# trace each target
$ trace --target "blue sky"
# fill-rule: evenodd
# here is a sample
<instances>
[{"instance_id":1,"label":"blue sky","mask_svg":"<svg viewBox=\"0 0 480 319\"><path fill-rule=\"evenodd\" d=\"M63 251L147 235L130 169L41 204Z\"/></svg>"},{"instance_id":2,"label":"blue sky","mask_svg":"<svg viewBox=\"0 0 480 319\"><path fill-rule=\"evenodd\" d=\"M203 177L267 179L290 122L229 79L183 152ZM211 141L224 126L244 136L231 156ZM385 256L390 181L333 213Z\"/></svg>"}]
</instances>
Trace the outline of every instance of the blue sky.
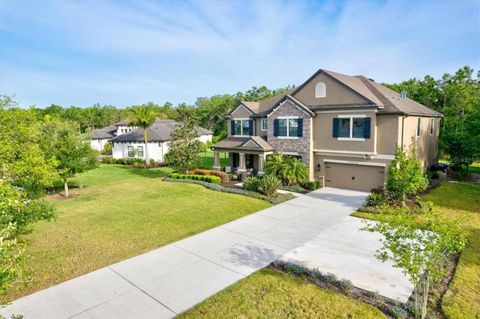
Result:
<instances>
[{"instance_id":1,"label":"blue sky","mask_svg":"<svg viewBox=\"0 0 480 319\"><path fill-rule=\"evenodd\" d=\"M351 75L362 74L381 82L393 82L429 74L437 77L466 65L480 69L480 1L268 1L102 1L0 0L0 94L12 95L24 106L35 105L42 107L52 104L86 106L96 103L126 106L151 101L162 105L165 101L194 103L196 97L243 91L253 86L265 85L272 88L301 83L320 67Z\"/></svg>"}]
</instances>

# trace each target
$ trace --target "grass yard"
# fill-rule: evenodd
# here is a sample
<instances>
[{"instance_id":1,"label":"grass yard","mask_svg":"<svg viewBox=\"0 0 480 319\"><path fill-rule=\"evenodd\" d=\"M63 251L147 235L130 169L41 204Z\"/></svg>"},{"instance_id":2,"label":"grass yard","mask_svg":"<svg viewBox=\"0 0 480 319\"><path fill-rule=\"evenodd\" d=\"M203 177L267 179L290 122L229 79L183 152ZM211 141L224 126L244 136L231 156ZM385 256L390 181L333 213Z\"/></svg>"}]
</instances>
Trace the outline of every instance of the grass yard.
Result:
<instances>
[{"instance_id":1,"label":"grass yard","mask_svg":"<svg viewBox=\"0 0 480 319\"><path fill-rule=\"evenodd\" d=\"M59 212L55 221L36 223L31 233L25 237L30 241L26 251L28 257L25 265L32 269L35 281L27 286L17 286L10 291L6 298L11 300L139 254L228 222L272 205L268 202L239 195L230 194L209 190L199 185L163 182L159 177L166 175L172 170L168 168L152 169L133 169L125 166L113 165L103 165L99 168L83 175L76 179L87 187L71 191L78 196L72 198L52 201Z\"/></svg>"},{"instance_id":2,"label":"grass yard","mask_svg":"<svg viewBox=\"0 0 480 319\"><path fill-rule=\"evenodd\" d=\"M214 158L213 151L209 150L205 151L207 152L201 152L202 161L201 166L207 168L213 168L214 164ZM220 152L220 164L222 168L228 165L228 153L224 152Z\"/></svg>"},{"instance_id":3,"label":"grass yard","mask_svg":"<svg viewBox=\"0 0 480 319\"><path fill-rule=\"evenodd\" d=\"M458 218L463 219L465 224L465 230L468 234L469 240L467 246L461 255L456 270L455 275L441 303L444 314L449 318L457 318L461 319L472 318L480 318L480 183L457 183L451 182L443 184L422 197L422 200L431 201L434 203L434 209L441 213L443 218L447 219ZM355 213L356 216L380 220L388 220L388 215L377 215L365 213Z\"/></svg>"},{"instance_id":4,"label":"grass yard","mask_svg":"<svg viewBox=\"0 0 480 319\"><path fill-rule=\"evenodd\" d=\"M179 316L178 319L203 318L319 318L325 319L334 318L385 318L384 314L372 306L336 293L317 287L302 280L276 270L265 269L257 272L233 285Z\"/></svg>"}]
</instances>

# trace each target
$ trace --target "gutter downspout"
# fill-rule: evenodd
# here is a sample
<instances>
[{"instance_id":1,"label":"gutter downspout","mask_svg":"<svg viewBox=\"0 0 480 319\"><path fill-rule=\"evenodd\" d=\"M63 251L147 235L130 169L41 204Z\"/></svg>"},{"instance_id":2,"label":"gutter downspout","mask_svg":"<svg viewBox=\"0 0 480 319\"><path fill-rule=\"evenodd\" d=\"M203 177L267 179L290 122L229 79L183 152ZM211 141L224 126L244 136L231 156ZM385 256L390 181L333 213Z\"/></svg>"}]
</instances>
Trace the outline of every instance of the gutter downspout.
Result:
<instances>
[{"instance_id":1,"label":"gutter downspout","mask_svg":"<svg viewBox=\"0 0 480 319\"><path fill-rule=\"evenodd\" d=\"M404 147L404 121L407 116L408 115L403 115L402 118L402 123L401 138L401 148L403 151Z\"/></svg>"}]
</instances>

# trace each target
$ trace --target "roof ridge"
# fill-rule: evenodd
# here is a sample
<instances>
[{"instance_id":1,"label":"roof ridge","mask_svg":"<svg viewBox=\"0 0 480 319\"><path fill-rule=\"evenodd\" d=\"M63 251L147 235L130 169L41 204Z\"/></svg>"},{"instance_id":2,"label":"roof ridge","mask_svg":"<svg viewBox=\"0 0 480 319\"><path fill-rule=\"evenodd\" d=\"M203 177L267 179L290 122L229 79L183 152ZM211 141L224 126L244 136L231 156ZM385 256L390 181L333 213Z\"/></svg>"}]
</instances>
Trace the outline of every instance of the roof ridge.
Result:
<instances>
[{"instance_id":1,"label":"roof ridge","mask_svg":"<svg viewBox=\"0 0 480 319\"><path fill-rule=\"evenodd\" d=\"M371 83L369 79L362 75L357 75L359 76L354 76L361 80L369 90L382 102L383 106L390 106L398 110L398 108L394 105Z\"/></svg>"}]
</instances>

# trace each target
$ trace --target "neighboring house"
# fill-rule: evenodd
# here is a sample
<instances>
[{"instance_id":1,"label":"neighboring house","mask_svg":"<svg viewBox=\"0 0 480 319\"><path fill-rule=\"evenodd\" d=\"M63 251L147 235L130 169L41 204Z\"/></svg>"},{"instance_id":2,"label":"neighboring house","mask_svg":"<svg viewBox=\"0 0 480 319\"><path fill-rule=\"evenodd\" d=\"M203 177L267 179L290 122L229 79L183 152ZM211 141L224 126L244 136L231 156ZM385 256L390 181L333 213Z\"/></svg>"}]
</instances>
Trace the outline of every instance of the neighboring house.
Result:
<instances>
[{"instance_id":1,"label":"neighboring house","mask_svg":"<svg viewBox=\"0 0 480 319\"><path fill-rule=\"evenodd\" d=\"M124 134L137 129L137 127L129 126L129 122L126 120L124 120L104 128L99 129L95 129L92 133L92 137L91 144L92 148L99 151L102 151L107 143L113 138L119 135Z\"/></svg>"},{"instance_id":2,"label":"neighboring house","mask_svg":"<svg viewBox=\"0 0 480 319\"><path fill-rule=\"evenodd\" d=\"M229 166L225 169L243 171L251 169L262 175L266 157L276 151L300 158L309 168L310 179L324 179L326 186L355 189L368 191L375 187L383 187L386 180L386 168L394 156L397 145L408 149L412 143L416 144L417 156L425 169L436 161L440 119L442 115L406 97L405 93L400 94L364 76L349 76L321 69L300 86L261 102L243 102L227 116L229 130L228 137L213 146L215 163L215 168L219 169L219 152L229 152Z\"/></svg>"},{"instance_id":3,"label":"neighboring house","mask_svg":"<svg viewBox=\"0 0 480 319\"><path fill-rule=\"evenodd\" d=\"M140 158L145 159L145 147L143 129L139 128L130 131L126 133L120 134L110 140L112 144L112 154L113 158ZM164 157L169 148L170 135L177 122L173 120L159 120L147 129L149 158L159 162L164 161ZM197 132L199 136L198 140L204 143L212 140L212 132L204 128L198 127Z\"/></svg>"}]
</instances>

